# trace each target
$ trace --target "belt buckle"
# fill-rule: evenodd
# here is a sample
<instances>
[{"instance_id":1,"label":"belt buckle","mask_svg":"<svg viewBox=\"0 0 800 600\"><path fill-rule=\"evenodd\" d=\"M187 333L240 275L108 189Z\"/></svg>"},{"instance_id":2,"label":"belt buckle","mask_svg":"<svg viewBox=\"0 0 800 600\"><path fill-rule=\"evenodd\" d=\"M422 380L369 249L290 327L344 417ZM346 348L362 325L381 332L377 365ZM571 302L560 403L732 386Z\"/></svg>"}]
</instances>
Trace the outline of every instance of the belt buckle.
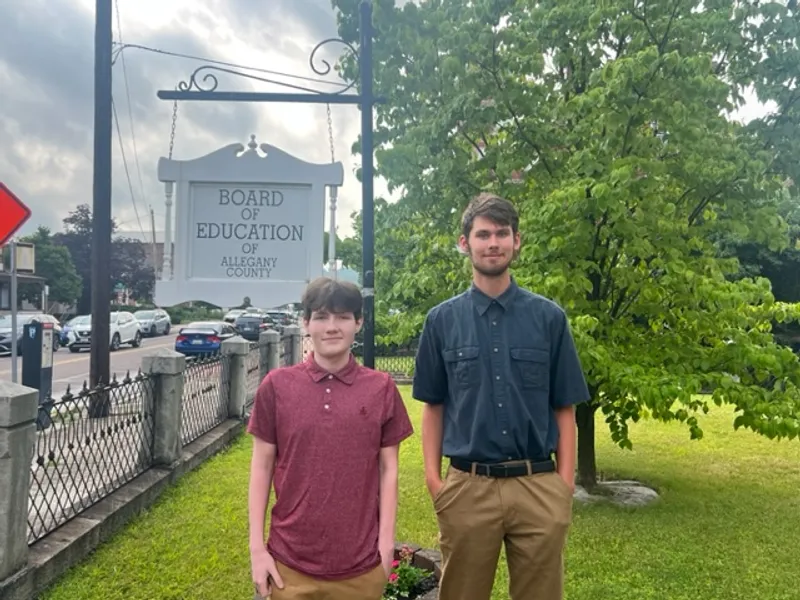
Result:
<instances>
[{"instance_id":1,"label":"belt buckle","mask_svg":"<svg viewBox=\"0 0 800 600\"><path fill-rule=\"evenodd\" d=\"M497 477L507 477L509 465L502 463L498 463L500 464L488 465L487 468L488 473L491 477L492 470L494 469Z\"/></svg>"}]
</instances>

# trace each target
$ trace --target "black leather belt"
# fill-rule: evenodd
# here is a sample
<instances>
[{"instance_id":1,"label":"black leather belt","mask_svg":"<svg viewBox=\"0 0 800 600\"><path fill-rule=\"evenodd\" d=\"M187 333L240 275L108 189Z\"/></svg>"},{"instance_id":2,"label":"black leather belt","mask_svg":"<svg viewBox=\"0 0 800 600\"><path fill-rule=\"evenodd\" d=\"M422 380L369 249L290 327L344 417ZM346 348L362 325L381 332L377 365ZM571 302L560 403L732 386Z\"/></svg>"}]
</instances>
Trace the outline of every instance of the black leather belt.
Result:
<instances>
[{"instance_id":1,"label":"black leather belt","mask_svg":"<svg viewBox=\"0 0 800 600\"><path fill-rule=\"evenodd\" d=\"M551 459L532 461L534 460L515 461L507 463L477 463L463 459L457 458L450 458L450 464L456 469L473 474L497 478L519 477L537 473L552 472L556 470L555 461Z\"/></svg>"}]
</instances>

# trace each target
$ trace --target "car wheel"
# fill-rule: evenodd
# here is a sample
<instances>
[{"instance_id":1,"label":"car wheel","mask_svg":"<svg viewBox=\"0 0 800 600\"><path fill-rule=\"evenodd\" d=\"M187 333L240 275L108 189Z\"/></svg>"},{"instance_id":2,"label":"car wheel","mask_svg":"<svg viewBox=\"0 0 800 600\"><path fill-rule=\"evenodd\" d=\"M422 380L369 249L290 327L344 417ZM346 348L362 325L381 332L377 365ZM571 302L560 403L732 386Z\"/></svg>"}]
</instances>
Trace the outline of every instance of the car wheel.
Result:
<instances>
[{"instance_id":1,"label":"car wheel","mask_svg":"<svg viewBox=\"0 0 800 600\"><path fill-rule=\"evenodd\" d=\"M141 346L142 338L141 334L138 330L135 335L134 339L131 344L133 348L137 348Z\"/></svg>"},{"instance_id":2,"label":"car wheel","mask_svg":"<svg viewBox=\"0 0 800 600\"><path fill-rule=\"evenodd\" d=\"M165 335L169 335L170 331L170 325L168 324L165 329L164 334Z\"/></svg>"},{"instance_id":3,"label":"car wheel","mask_svg":"<svg viewBox=\"0 0 800 600\"><path fill-rule=\"evenodd\" d=\"M60 346L58 337L54 336L53 341L53 345L52 350L53 352L57 352Z\"/></svg>"},{"instance_id":4,"label":"car wheel","mask_svg":"<svg viewBox=\"0 0 800 600\"><path fill-rule=\"evenodd\" d=\"M118 333L115 333L113 337L111 342L110 349L112 351L116 351L119 349L121 341L120 337Z\"/></svg>"}]
</instances>

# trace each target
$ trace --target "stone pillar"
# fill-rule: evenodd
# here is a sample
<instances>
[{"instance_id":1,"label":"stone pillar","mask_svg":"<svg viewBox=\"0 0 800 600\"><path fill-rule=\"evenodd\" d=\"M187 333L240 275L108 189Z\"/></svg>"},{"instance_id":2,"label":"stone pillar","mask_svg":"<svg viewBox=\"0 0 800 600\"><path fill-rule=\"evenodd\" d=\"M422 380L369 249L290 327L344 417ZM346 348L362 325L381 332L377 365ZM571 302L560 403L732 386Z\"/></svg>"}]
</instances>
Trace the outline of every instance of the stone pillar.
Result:
<instances>
[{"instance_id":1,"label":"stone pillar","mask_svg":"<svg viewBox=\"0 0 800 600\"><path fill-rule=\"evenodd\" d=\"M276 369L280 366L280 334L274 330L261 331L259 338L260 356L260 378L262 381L269 371Z\"/></svg>"},{"instance_id":2,"label":"stone pillar","mask_svg":"<svg viewBox=\"0 0 800 600\"><path fill-rule=\"evenodd\" d=\"M250 349L249 341L237 336L226 340L222 342L223 367L222 371L223 383L222 390L226 389L225 383L227 380L228 406L228 416L232 418L241 418L244 413L247 391L247 380L246 359Z\"/></svg>"},{"instance_id":3,"label":"stone pillar","mask_svg":"<svg viewBox=\"0 0 800 600\"><path fill-rule=\"evenodd\" d=\"M151 405L154 416L154 433L153 466L172 466L180 459L182 448L181 435L182 413L182 404L186 359L184 355L167 348L160 348L145 355L142 360L142 371L157 378Z\"/></svg>"},{"instance_id":4,"label":"stone pillar","mask_svg":"<svg viewBox=\"0 0 800 600\"><path fill-rule=\"evenodd\" d=\"M27 564L28 556L28 503L31 469L36 441L36 428L35 423L38 412L38 390L6 381L0 381L0 491L0 575L0 581L15 573Z\"/></svg>"},{"instance_id":5,"label":"stone pillar","mask_svg":"<svg viewBox=\"0 0 800 600\"><path fill-rule=\"evenodd\" d=\"M291 350L291 356L289 364L293 365L302 362L302 339L300 326L294 325L290 325L285 327L284 331L284 335L290 336L291 340L290 346Z\"/></svg>"}]
</instances>

